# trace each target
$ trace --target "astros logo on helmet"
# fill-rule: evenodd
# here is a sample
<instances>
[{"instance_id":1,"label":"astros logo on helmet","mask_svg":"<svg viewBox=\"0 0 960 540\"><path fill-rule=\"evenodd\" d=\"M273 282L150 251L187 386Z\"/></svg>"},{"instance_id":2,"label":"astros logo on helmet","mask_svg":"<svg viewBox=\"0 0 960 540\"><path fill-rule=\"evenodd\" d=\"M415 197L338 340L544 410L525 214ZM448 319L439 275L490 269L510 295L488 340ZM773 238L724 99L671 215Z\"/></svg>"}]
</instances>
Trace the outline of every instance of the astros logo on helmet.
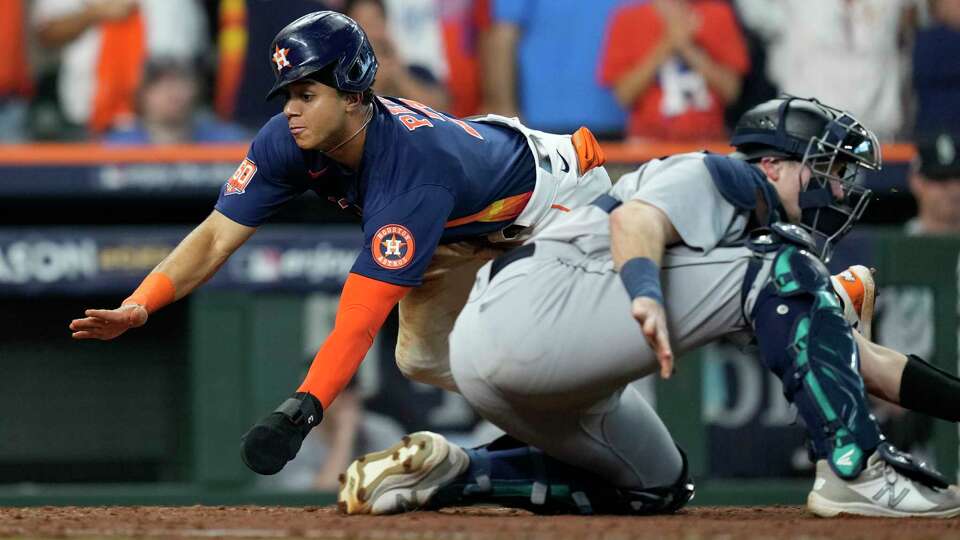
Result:
<instances>
[{"instance_id":1,"label":"astros logo on helmet","mask_svg":"<svg viewBox=\"0 0 960 540\"><path fill-rule=\"evenodd\" d=\"M390 269L399 269L408 265L413 258L415 250L415 243L412 233L405 227L395 224L382 226L374 235L372 241L371 249L374 261L383 268Z\"/></svg>"},{"instance_id":2,"label":"astros logo on helmet","mask_svg":"<svg viewBox=\"0 0 960 540\"><path fill-rule=\"evenodd\" d=\"M276 63L278 71L282 71L283 67L290 67L291 65L287 58L287 54L289 53L289 48L280 48L279 46L275 46L275 51L273 57L273 61Z\"/></svg>"}]
</instances>

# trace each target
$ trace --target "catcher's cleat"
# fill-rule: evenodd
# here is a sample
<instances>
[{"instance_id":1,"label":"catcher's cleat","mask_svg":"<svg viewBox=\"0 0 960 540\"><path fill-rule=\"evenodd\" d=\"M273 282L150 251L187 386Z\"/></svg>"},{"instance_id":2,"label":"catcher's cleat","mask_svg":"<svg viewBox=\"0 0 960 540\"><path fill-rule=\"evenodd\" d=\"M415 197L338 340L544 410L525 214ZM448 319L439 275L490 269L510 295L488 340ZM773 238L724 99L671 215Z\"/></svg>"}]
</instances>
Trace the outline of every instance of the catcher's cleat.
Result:
<instances>
[{"instance_id":1,"label":"catcher's cleat","mask_svg":"<svg viewBox=\"0 0 960 540\"><path fill-rule=\"evenodd\" d=\"M344 514L388 514L414 510L423 507L439 488L449 483L468 468L470 461L465 451L447 441L443 436L427 431L422 431L405 436L402 441L385 450L368 454L355 460L340 477L341 485L338 495L338 509Z\"/></svg>"},{"instance_id":2,"label":"catcher's cleat","mask_svg":"<svg viewBox=\"0 0 960 540\"><path fill-rule=\"evenodd\" d=\"M960 515L960 491L956 485L946 485L946 481L924 481L924 474L912 474L908 477L880 456L879 450L869 458L866 467L855 480L845 481L836 475L825 460L818 460L814 486L807 499L807 508L819 517L833 517L842 514L881 517L915 517L948 518ZM900 456L906 455L893 450Z\"/></svg>"},{"instance_id":3,"label":"catcher's cleat","mask_svg":"<svg viewBox=\"0 0 960 540\"><path fill-rule=\"evenodd\" d=\"M861 265L853 265L840 273L831 277L832 285L844 308L844 318L866 338L871 340L871 327L875 304L876 288L871 269Z\"/></svg>"}]
</instances>

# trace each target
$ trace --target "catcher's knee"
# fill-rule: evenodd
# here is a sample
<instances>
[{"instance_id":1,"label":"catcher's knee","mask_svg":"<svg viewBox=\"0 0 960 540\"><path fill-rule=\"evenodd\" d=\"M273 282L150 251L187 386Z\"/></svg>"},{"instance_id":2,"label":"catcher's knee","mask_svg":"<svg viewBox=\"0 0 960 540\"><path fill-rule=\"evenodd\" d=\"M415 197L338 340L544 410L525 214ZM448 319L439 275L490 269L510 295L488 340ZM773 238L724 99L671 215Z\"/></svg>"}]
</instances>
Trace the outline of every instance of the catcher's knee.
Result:
<instances>
[{"instance_id":1,"label":"catcher's knee","mask_svg":"<svg viewBox=\"0 0 960 540\"><path fill-rule=\"evenodd\" d=\"M685 507L694 496L695 492L694 480L690 474L687 456L679 446L677 447L682 459L682 472L673 484L636 490L619 490L621 495L621 503L626 503L629 509L626 513L645 514L662 514L673 513Z\"/></svg>"}]
</instances>

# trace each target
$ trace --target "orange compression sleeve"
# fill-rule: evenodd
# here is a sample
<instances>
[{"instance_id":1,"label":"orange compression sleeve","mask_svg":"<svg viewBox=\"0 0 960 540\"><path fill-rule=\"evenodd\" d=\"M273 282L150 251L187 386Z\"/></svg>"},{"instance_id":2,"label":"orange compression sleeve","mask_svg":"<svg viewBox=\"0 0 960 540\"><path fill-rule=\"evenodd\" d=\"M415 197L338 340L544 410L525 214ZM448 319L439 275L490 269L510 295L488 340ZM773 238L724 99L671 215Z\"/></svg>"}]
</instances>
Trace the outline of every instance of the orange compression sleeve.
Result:
<instances>
[{"instance_id":1,"label":"orange compression sleeve","mask_svg":"<svg viewBox=\"0 0 960 540\"><path fill-rule=\"evenodd\" d=\"M334 327L315 357L305 379L296 392L308 392L318 399L326 410L352 378L373 342L374 337L393 308L407 293L411 288L380 281L357 274L350 273L346 281L341 295Z\"/></svg>"},{"instance_id":2,"label":"orange compression sleeve","mask_svg":"<svg viewBox=\"0 0 960 540\"><path fill-rule=\"evenodd\" d=\"M145 307L148 313L152 313L175 300L175 287L170 277L162 272L152 272L146 277L135 291L128 298L123 301L121 305L134 304L139 304Z\"/></svg>"}]
</instances>

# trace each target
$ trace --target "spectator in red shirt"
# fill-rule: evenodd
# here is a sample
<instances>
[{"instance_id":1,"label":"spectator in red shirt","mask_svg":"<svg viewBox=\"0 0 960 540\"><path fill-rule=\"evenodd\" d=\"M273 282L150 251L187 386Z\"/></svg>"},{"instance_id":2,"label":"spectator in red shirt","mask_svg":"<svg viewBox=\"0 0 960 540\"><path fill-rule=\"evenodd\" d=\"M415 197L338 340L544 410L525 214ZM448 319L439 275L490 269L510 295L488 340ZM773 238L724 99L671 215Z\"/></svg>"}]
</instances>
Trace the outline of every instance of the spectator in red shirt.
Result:
<instances>
[{"instance_id":1,"label":"spectator in red shirt","mask_svg":"<svg viewBox=\"0 0 960 540\"><path fill-rule=\"evenodd\" d=\"M619 8L611 17L600 67L601 83L612 88L617 100L630 114L627 133L630 139L684 140L718 138L724 137L723 111L726 105L736 100L740 93L742 78L750 68L746 46L731 6L723 0L652 0L641 4L632 4Z\"/></svg>"}]
</instances>

